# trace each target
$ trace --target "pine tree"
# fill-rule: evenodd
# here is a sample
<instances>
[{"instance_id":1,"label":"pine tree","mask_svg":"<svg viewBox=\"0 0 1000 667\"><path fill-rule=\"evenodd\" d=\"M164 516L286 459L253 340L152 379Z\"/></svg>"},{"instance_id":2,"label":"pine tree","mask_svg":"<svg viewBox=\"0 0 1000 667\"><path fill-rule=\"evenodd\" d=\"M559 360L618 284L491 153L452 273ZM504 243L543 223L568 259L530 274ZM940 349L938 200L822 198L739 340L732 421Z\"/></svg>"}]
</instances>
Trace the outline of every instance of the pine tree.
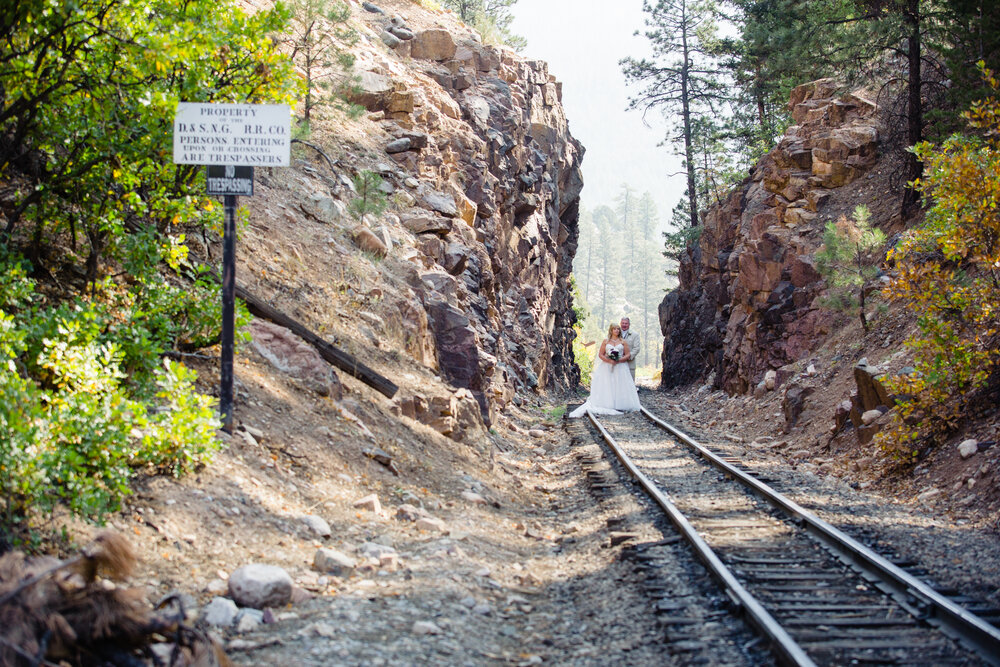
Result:
<instances>
[{"instance_id":1,"label":"pine tree","mask_svg":"<svg viewBox=\"0 0 1000 667\"><path fill-rule=\"evenodd\" d=\"M644 192L637 207L637 226L639 230L640 264L643 268L641 272L641 294L639 302L641 313L640 323L643 346L641 350L641 365L648 365L654 348L652 344L654 339L658 339L659 325L657 308L661 298L660 291L665 280L665 275L663 259L654 240L654 231L659 222L655 202L649 192Z\"/></svg>"},{"instance_id":2,"label":"pine tree","mask_svg":"<svg viewBox=\"0 0 1000 667\"><path fill-rule=\"evenodd\" d=\"M655 231L659 221L657 207L652 195L648 191L643 193L637 208L637 215L638 225L642 239L646 241L651 241L654 239Z\"/></svg>"},{"instance_id":3,"label":"pine tree","mask_svg":"<svg viewBox=\"0 0 1000 667\"><path fill-rule=\"evenodd\" d=\"M443 4L457 12L462 21L476 28L487 43L495 42L504 44L517 51L521 50L526 47L527 43L523 37L512 33L510 28L513 21L512 7L518 0L444 0Z\"/></svg>"},{"instance_id":4,"label":"pine tree","mask_svg":"<svg viewBox=\"0 0 1000 667\"><path fill-rule=\"evenodd\" d=\"M292 57L303 71L306 87L303 109L303 119L307 124L311 119L313 109L333 99L342 99L348 85L355 58L344 49L358 41L357 33L346 24L352 12L346 3L328 0L291 0L290 5L293 14L289 42L292 49ZM333 88L333 98L323 94Z\"/></svg>"},{"instance_id":5,"label":"pine tree","mask_svg":"<svg viewBox=\"0 0 1000 667\"><path fill-rule=\"evenodd\" d=\"M639 302L641 297L640 288L636 280L629 278L638 274L641 270L640 258L638 248L637 212L638 198L634 189L623 183L618 194L615 199L615 211L619 220L619 226L624 252L621 265L623 292L627 311L633 305Z\"/></svg>"},{"instance_id":6,"label":"pine tree","mask_svg":"<svg viewBox=\"0 0 1000 667\"><path fill-rule=\"evenodd\" d=\"M823 246L816 254L817 267L828 283L831 292L826 304L841 310L856 310L864 331L869 332L869 326L866 313L866 297L878 272L880 261L884 257L885 233L870 224L870 211L865 205L858 205L850 219L843 215L838 222L828 222L825 229Z\"/></svg>"},{"instance_id":7,"label":"pine tree","mask_svg":"<svg viewBox=\"0 0 1000 667\"><path fill-rule=\"evenodd\" d=\"M594 265L595 248L597 239L597 231L593 219L593 213L588 209L581 209L579 221L579 231L578 250L574 260L574 273L577 277L577 284L587 302L590 303L590 288L594 281L593 269Z\"/></svg>"},{"instance_id":8,"label":"pine tree","mask_svg":"<svg viewBox=\"0 0 1000 667\"><path fill-rule=\"evenodd\" d=\"M616 311L623 303L621 263L623 240L617 217L612 209L607 206L599 206L594 211L594 219L597 231L595 247L595 260L597 264L595 268L595 286L598 290L591 301L594 306L594 312L598 322L605 326L610 323Z\"/></svg>"},{"instance_id":9,"label":"pine tree","mask_svg":"<svg viewBox=\"0 0 1000 667\"><path fill-rule=\"evenodd\" d=\"M641 92L630 100L630 108L648 110L657 106L667 113L679 114L680 138L687 179L687 210L690 227L698 226L698 202L697 193L694 124L700 114L714 114L727 95L707 43L714 39L715 30L709 4L687 0L659 0L653 5L647 0L642 7L647 14L645 34L655 52L652 59L625 58L621 62L626 80L643 86Z\"/></svg>"}]
</instances>

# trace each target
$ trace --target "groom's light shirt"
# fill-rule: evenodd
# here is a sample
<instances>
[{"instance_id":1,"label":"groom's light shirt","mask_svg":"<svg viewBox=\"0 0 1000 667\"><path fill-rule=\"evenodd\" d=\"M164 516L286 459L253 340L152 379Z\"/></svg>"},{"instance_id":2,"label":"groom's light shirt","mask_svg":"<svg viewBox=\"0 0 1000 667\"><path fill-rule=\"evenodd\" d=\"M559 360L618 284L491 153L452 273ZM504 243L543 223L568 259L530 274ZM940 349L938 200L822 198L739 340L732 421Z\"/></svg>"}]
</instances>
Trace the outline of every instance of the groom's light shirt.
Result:
<instances>
[{"instance_id":1,"label":"groom's light shirt","mask_svg":"<svg viewBox=\"0 0 1000 667\"><path fill-rule=\"evenodd\" d=\"M623 333L622 336L623 340L628 344L630 352L630 356L628 363L630 367L635 367L636 361L640 348L640 338L638 333L636 333L630 328L628 331Z\"/></svg>"}]
</instances>

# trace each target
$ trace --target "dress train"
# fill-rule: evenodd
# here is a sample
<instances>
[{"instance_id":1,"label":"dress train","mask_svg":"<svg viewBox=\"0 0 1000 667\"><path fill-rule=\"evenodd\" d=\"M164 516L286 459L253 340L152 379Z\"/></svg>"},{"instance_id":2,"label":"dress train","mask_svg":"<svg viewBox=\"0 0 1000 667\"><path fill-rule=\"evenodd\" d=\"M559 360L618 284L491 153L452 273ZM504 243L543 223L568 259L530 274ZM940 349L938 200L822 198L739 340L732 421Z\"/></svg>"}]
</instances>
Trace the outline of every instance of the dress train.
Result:
<instances>
[{"instance_id":1,"label":"dress train","mask_svg":"<svg viewBox=\"0 0 1000 667\"><path fill-rule=\"evenodd\" d=\"M586 402L570 414L569 418L578 418L584 416L588 410L598 415L617 415L630 411L636 411L641 408L636 387L627 363L611 364L597 358L591 377L591 393Z\"/></svg>"}]
</instances>

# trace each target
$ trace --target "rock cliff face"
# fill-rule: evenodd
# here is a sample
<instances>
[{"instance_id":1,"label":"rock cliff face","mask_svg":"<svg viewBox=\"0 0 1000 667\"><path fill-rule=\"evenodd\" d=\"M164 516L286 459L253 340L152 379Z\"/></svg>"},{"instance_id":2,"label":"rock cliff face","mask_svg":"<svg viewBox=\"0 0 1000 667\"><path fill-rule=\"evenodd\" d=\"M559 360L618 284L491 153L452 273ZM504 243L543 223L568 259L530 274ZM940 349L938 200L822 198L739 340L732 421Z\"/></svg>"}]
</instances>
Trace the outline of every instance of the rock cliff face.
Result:
<instances>
[{"instance_id":1,"label":"rock cliff face","mask_svg":"<svg viewBox=\"0 0 1000 667\"><path fill-rule=\"evenodd\" d=\"M354 98L386 134L383 175L394 194L406 202L397 219L373 223L373 231L399 240L399 227L411 236L402 253L411 265L407 280L424 311L414 315L417 337L424 336L424 320L433 343L432 360L450 385L472 391L487 421L522 389L575 385L579 378L571 353L573 315L568 282L578 234L577 224L583 148L570 134L561 103L561 85L549 74L546 63L522 59L509 50L482 44L477 35L446 13L433 14L410 2L386 2L356 13L369 30L363 31L356 67L362 85Z\"/></svg>"},{"instance_id":2,"label":"rock cliff face","mask_svg":"<svg viewBox=\"0 0 1000 667\"><path fill-rule=\"evenodd\" d=\"M756 165L749 178L732 192L726 201L704 213L702 237L681 261L679 287L665 297L658 310L664 339L662 386L673 387L713 376L714 387L741 394L759 382L767 372L800 359L821 342L828 331L830 314L819 307L816 299L825 287L811 256L821 244L823 225L850 204L847 186L869 171L878 158L879 128L875 106L858 94L837 96L838 83L825 79L794 88L789 102L794 122L777 146Z\"/></svg>"}]
</instances>

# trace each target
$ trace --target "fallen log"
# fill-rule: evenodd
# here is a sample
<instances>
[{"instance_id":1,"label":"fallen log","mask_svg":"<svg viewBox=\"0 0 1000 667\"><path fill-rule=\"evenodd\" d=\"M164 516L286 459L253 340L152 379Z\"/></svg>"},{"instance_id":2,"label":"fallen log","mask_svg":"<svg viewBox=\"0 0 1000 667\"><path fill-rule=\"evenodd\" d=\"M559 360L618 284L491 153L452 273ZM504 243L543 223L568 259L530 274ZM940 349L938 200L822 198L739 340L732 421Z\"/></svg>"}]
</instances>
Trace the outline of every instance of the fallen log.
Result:
<instances>
[{"instance_id":1,"label":"fallen log","mask_svg":"<svg viewBox=\"0 0 1000 667\"><path fill-rule=\"evenodd\" d=\"M393 397L399 388L393 382L364 365L353 356L329 343L297 321L267 304L244 288L237 285L236 296L245 302L251 314L266 319L290 330L315 348L322 358L340 370L351 375L389 398Z\"/></svg>"}]
</instances>

